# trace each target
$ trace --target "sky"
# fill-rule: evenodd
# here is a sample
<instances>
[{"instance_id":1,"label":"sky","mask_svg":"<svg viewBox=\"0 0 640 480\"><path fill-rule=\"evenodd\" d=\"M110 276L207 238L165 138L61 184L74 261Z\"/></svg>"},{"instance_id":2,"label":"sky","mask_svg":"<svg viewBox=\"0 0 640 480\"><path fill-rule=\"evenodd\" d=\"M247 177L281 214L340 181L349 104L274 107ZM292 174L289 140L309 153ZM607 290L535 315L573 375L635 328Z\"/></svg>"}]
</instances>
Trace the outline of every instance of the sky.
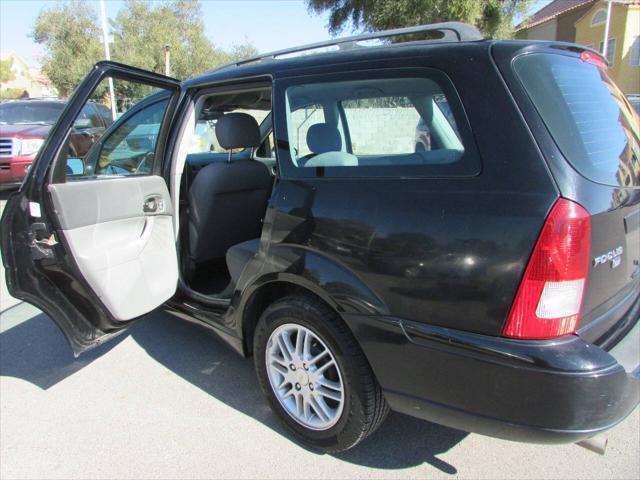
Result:
<instances>
[{"instance_id":1,"label":"sky","mask_svg":"<svg viewBox=\"0 0 640 480\"><path fill-rule=\"evenodd\" d=\"M250 42L261 52L269 51L327 39L327 15L310 15L303 0L245 0L201 0L206 35L217 46L227 49L236 44ZM37 16L43 8L55 6L56 1L26 0L0 0L0 51L13 50L31 64L37 65L38 59L45 52L28 36ZM123 2L119 0L106 0L105 5L107 16L114 19ZM99 1L89 0L94 7L99 19Z\"/></svg>"},{"instance_id":2,"label":"sky","mask_svg":"<svg viewBox=\"0 0 640 480\"><path fill-rule=\"evenodd\" d=\"M328 14L316 15L309 13L304 0L201 0L206 35L217 46L227 49L236 44L252 43L260 53L328 39ZM28 0L0 0L0 51L14 51L31 65L37 66L44 50L29 37L36 18L43 8L55 5L56 1ZM114 19L123 2L119 0L106 0L105 4L107 16ZM539 9L550 0L537 0L532 7L532 11ZM99 17L99 1L89 0L94 7ZM343 32L347 36L351 32Z\"/></svg>"}]
</instances>

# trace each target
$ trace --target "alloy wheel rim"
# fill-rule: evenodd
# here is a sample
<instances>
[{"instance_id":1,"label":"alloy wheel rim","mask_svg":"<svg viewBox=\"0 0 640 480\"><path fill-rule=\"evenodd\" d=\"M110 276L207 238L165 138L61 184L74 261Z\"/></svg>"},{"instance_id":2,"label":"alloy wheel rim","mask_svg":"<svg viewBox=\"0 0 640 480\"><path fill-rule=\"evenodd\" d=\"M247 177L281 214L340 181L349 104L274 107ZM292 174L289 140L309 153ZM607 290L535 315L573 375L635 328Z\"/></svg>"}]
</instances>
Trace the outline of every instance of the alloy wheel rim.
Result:
<instances>
[{"instance_id":1,"label":"alloy wheel rim","mask_svg":"<svg viewBox=\"0 0 640 480\"><path fill-rule=\"evenodd\" d=\"M341 372L334 355L324 341L313 331L301 325L291 323L280 326L273 331L268 340L265 354L268 377L274 394L285 411L297 422L307 428L314 430L327 430L336 424L340 418L344 407L344 385Z\"/></svg>"}]
</instances>

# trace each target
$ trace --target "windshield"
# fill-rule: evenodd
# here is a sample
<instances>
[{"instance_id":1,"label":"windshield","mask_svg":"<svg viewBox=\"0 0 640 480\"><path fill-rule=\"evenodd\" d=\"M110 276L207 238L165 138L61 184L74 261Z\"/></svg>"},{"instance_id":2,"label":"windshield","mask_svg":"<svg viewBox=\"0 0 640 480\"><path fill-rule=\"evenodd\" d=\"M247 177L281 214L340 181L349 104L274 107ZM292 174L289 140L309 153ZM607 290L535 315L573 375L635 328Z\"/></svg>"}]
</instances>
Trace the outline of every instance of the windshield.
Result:
<instances>
[{"instance_id":1,"label":"windshield","mask_svg":"<svg viewBox=\"0 0 640 480\"><path fill-rule=\"evenodd\" d=\"M623 94L609 76L606 69L572 57L554 54L532 54L519 57L514 63L514 69L566 159L585 177L598 183L615 186L640 187L640 128L638 116L625 100Z\"/></svg>"},{"instance_id":2,"label":"windshield","mask_svg":"<svg viewBox=\"0 0 640 480\"><path fill-rule=\"evenodd\" d=\"M64 104L55 102L9 102L0 104L0 123L5 124L37 124L50 125L55 123L64 108Z\"/></svg>"}]
</instances>

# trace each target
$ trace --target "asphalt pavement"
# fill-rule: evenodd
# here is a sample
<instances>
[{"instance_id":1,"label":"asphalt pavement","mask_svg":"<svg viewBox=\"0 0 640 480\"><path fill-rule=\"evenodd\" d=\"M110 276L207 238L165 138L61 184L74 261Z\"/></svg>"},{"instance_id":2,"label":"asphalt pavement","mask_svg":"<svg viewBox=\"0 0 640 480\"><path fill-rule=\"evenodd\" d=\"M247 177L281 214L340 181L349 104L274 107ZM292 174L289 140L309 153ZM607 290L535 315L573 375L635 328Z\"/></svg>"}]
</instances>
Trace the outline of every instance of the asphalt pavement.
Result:
<instances>
[{"instance_id":1,"label":"asphalt pavement","mask_svg":"<svg viewBox=\"0 0 640 480\"><path fill-rule=\"evenodd\" d=\"M638 410L609 433L609 448L603 457L574 445L552 446L521 444L470 434L392 413L380 430L355 449L338 455L320 454L295 443L278 424L258 389L252 362L240 357L203 330L162 312L154 312L112 341L75 359L60 332L46 315L33 307L9 297L2 272L0 302L0 478L332 478L532 478L581 478L640 479L640 417Z\"/></svg>"}]
</instances>

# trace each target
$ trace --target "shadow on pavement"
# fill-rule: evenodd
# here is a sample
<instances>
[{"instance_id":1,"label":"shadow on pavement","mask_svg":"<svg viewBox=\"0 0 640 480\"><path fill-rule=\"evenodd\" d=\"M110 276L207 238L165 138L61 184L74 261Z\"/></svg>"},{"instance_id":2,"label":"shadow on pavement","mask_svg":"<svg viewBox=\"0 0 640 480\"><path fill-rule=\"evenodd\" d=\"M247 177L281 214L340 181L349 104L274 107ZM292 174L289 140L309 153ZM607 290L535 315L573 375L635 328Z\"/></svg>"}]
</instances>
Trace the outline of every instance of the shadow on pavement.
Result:
<instances>
[{"instance_id":1,"label":"shadow on pavement","mask_svg":"<svg viewBox=\"0 0 640 480\"><path fill-rule=\"evenodd\" d=\"M112 348L125 337L117 337L113 341L89 351L82 355L78 359L74 358L72 351L65 338L53 322L47 315L24 303L19 303L0 313L2 317L0 340L0 375L23 379L43 389L47 389L83 368ZM21 317L19 322L7 329L7 323L13 323L11 317Z\"/></svg>"},{"instance_id":2,"label":"shadow on pavement","mask_svg":"<svg viewBox=\"0 0 640 480\"><path fill-rule=\"evenodd\" d=\"M162 312L156 312L132 327L128 333L150 356L197 387L233 408L253 418L282 435L291 438L273 415L259 388L251 360L242 358L205 331ZM66 342L51 320L42 313L0 334L0 374L24 379L45 389L84 367L127 336L122 336L104 346L85 353L78 359L74 359ZM353 450L333 455L338 459L355 464L383 469L399 469L427 463L448 474L457 474L455 467L435 457L446 452L461 441L467 433L415 419L401 414L391 413L378 432Z\"/></svg>"}]
</instances>

